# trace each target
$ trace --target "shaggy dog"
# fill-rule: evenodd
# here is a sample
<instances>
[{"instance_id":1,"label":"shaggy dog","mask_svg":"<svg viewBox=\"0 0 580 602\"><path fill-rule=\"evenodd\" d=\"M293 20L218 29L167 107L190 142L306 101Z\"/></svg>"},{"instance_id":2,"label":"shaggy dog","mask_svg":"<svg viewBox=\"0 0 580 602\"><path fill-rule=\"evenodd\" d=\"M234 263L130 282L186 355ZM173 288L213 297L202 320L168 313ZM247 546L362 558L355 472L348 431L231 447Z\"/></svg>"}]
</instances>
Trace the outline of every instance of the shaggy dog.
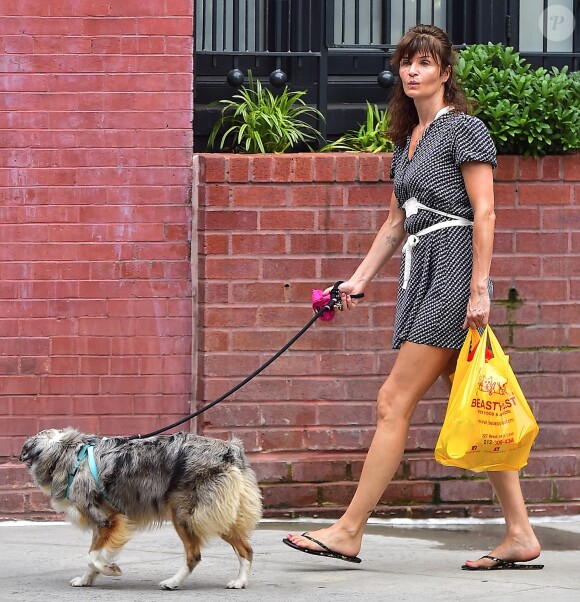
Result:
<instances>
[{"instance_id":1,"label":"shaggy dog","mask_svg":"<svg viewBox=\"0 0 580 602\"><path fill-rule=\"evenodd\" d=\"M55 510L65 513L70 521L82 527L92 529L93 536L88 558L88 570L82 575L71 580L70 586L92 586L98 573L116 577L122 573L114 558L137 530L171 520L184 546L186 563L172 577L159 583L162 589L176 590L200 561L202 544L212 536L219 536L234 548L240 563L238 577L227 584L227 588L244 588L247 583L252 561L253 552L248 539L261 517L261 498L255 475L248 465L240 440L224 441L185 433L132 440L120 437L107 438L83 434L72 428L62 430L50 429L42 431L25 442L20 457L29 467L34 483L51 497L51 503Z\"/></svg>"}]
</instances>

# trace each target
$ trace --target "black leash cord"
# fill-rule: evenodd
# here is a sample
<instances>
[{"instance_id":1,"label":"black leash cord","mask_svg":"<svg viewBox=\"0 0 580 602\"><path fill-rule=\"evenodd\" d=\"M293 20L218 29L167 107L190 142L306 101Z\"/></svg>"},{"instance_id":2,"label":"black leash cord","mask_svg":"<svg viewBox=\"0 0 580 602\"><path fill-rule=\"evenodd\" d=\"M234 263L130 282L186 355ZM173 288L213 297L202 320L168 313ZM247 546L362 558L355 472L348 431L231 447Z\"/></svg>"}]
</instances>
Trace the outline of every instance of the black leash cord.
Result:
<instances>
[{"instance_id":1,"label":"black leash cord","mask_svg":"<svg viewBox=\"0 0 580 602\"><path fill-rule=\"evenodd\" d=\"M180 425L198 416L227 398L241 388L260 373L272 363L281 355L304 334L325 311L329 311L337 302L332 298L331 301L323 308L316 311L316 312L306 325L273 356L251 374L220 397L205 406L174 423L162 428L144 435L131 435L128 440L147 438L155 436Z\"/></svg>"},{"instance_id":2,"label":"black leash cord","mask_svg":"<svg viewBox=\"0 0 580 602\"><path fill-rule=\"evenodd\" d=\"M127 437L127 440L144 439L158 435L168 430L176 427L198 416L224 400L237 391L259 374L279 357L301 337L316 321L324 312L329 311L338 303L340 303L340 295L338 287L343 281L338 281L334 286L330 294L331 298L329 302L323 307L317 310L312 317L302 329L294 336L277 352L269 359L252 373L220 397L176 422L152 432L143 435L137 434ZM364 296L362 293L350 295L353 298L360 298Z\"/></svg>"}]
</instances>

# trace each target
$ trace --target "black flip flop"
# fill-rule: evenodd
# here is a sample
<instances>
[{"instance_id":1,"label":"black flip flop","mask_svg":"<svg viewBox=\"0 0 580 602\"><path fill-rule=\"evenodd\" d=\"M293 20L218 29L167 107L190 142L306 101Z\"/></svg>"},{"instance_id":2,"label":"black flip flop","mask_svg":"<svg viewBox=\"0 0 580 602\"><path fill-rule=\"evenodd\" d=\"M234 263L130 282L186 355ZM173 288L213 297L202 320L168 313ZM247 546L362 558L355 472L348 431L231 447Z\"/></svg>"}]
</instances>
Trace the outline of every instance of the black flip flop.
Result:
<instances>
[{"instance_id":1,"label":"black flip flop","mask_svg":"<svg viewBox=\"0 0 580 602\"><path fill-rule=\"evenodd\" d=\"M283 542L290 547L308 554L336 559L354 563L361 563L362 561L359 557L343 555L332 550L324 544L310 536L306 531L302 536L316 544L322 548L321 550L314 550L297 545L287 538L283 538Z\"/></svg>"},{"instance_id":2,"label":"black flip flop","mask_svg":"<svg viewBox=\"0 0 580 602\"><path fill-rule=\"evenodd\" d=\"M495 562L496 564L489 566L472 567L468 565L461 565L463 570L479 571L486 570L539 570L544 568L544 564L528 564L503 560L486 554L479 559L489 559Z\"/></svg>"}]
</instances>

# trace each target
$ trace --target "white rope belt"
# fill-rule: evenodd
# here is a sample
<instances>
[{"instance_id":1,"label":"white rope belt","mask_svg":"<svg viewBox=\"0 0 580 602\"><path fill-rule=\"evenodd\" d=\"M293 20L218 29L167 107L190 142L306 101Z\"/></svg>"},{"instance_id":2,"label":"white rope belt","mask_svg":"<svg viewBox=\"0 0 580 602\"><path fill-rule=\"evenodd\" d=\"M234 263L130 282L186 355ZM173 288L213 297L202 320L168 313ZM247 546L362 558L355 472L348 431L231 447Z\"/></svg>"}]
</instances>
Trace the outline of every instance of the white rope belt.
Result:
<instances>
[{"instance_id":1,"label":"white rope belt","mask_svg":"<svg viewBox=\"0 0 580 602\"><path fill-rule=\"evenodd\" d=\"M413 248L419 243L419 237L441 229L452 227L459 227L472 226L473 222L464 218L436 210L422 204L413 196L405 202L403 206L407 217L416 214L419 209L423 209L431 212L440 215L450 218L449 220L437 223L422 230L414 234L409 235L402 250L404 254L404 276L402 288L406 289L410 278Z\"/></svg>"}]
</instances>

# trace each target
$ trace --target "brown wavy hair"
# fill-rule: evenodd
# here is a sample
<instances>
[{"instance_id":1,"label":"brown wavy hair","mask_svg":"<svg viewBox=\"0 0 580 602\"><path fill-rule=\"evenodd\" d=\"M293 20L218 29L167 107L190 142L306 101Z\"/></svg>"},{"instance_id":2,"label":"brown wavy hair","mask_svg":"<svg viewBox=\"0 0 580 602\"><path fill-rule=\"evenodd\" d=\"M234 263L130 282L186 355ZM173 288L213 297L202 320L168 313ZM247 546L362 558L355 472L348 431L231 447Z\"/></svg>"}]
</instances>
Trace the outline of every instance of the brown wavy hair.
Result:
<instances>
[{"instance_id":1,"label":"brown wavy hair","mask_svg":"<svg viewBox=\"0 0 580 602\"><path fill-rule=\"evenodd\" d=\"M401 60L406 57L413 57L418 53L422 55L429 55L439 64L441 74L450 68L451 74L444 85L444 101L447 106L451 106L457 111L470 113L470 106L468 100L456 80L453 68L457 61L457 57L447 33L436 26L420 24L408 30L402 38L396 48L391 60L391 64L399 66ZM407 136L419 122L419 120L414 101L405 94L401 79L398 77L389 102L389 109L391 121L387 135L396 145L405 145Z\"/></svg>"}]
</instances>

